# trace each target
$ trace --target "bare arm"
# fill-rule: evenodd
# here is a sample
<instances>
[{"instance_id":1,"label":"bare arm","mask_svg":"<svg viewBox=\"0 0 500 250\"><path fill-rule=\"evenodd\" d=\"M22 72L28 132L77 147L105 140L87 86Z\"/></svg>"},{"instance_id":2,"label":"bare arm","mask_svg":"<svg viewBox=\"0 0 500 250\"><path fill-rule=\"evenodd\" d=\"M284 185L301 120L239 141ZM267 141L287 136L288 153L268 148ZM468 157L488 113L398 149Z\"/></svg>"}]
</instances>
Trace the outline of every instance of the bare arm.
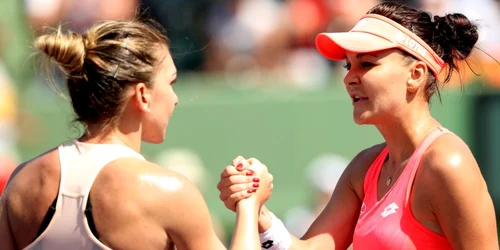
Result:
<instances>
[{"instance_id":1,"label":"bare arm","mask_svg":"<svg viewBox=\"0 0 500 250\"><path fill-rule=\"evenodd\" d=\"M453 135L447 135L438 139L426 155L422 168L420 176L425 185L433 188L426 190L425 194L429 197L432 209L446 238L450 241L454 249L499 249L495 213L492 200L488 192L487 187L479 168L472 154L463 141Z\"/></svg>"},{"instance_id":2,"label":"bare arm","mask_svg":"<svg viewBox=\"0 0 500 250\"><path fill-rule=\"evenodd\" d=\"M8 211L6 201L7 192L4 192L0 197L0 241L2 245L2 249L5 250L16 250L15 240L12 234L9 222Z\"/></svg>"},{"instance_id":3,"label":"bare arm","mask_svg":"<svg viewBox=\"0 0 500 250\"><path fill-rule=\"evenodd\" d=\"M261 250L258 231L258 217L259 205L249 199L244 199L237 203L236 210L236 223L235 228L233 234L233 241L231 245L231 250L241 250L245 249L252 250Z\"/></svg>"},{"instance_id":4,"label":"bare arm","mask_svg":"<svg viewBox=\"0 0 500 250\"><path fill-rule=\"evenodd\" d=\"M254 173L253 177L257 177L260 179L258 188L244 190L239 193L246 194L241 196L248 196L248 190L251 190L253 194L250 198L242 199L236 204L236 212L237 216L234 234L233 235L233 243L230 250L238 250L242 249L249 250L260 250L261 246L259 237L258 226L259 210L270 197L273 187L272 181L273 177L267 170L266 166L262 164L256 159L249 159L249 164L256 163L252 170Z\"/></svg>"},{"instance_id":5,"label":"bare arm","mask_svg":"<svg viewBox=\"0 0 500 250\"><path fill-rule=\"evenodd\" d=\"M162 168L159 172L155 173L155 177L148 177L149 182L154 182L148 185L159 187L156 196L157 198L153 200L150 206L155 208L154 212L156 216L163 224L167 234L172 240L178 250L195 250L200 249L221 250L225 248L214 232L208 208L201 194L194 184L181 174L163 169ZM157 181L161 183L153 183Z\"/></svg>"},{"instance_id":6,"label":"bare arm","mask_svg":"<svg viewBox=\"0 0 500 250\"><path fill-rule=\"evenodd\" d=\"M162 181L161 185L163 188L159 194L161 198L157 199L163 201L163 203L153 202L152 206L156 207L157 214L165 224L166 231L178 250L193 250L204 249L217 250L226 249L216 235L212 227L211 219L208 208L199 190L186 178L180 174L170 171L161 170L163 171L157 174ZM249 199L242 200L237 206L237 214L236 225L230 250L260 250L260 245L257 226L258 220L258 211L261 206L268 198L266 195L271 187L269 187L272 182L272 175L269 179L267 176L259 175L261 178L261 188ZM151 180L158 180L158 178L148 178ZM154 183L150 185L158 185Z\"/></svg>"},{"instance_id":7,"label":"bare arm","mask_svg":"<svg viewBox=\"0 0 500 250\"><path fill-rule=\"evenodd\" d=\"M363 182L366 171L378 154L383 148L380 144L371 148L364 150L355 157L343 173L331 198L327 206L311 226L304 236L300 239L291 234L292 242L291 250L306 249L310 250L319 249L347 249L352 242L352 238L361 205L363 195ZM238 170L245 172L247 166L243 163L244 167L237 170L233 167L226 167L221 175L221 180L218 185L218 189L221 191L220 198L228 208L234 211L234 207L235 201L239 201L238 197L234 197L234 194L242 190L248 182L247 177L239 174ZM270 228L272 223L267 208L263 205L259 217L259 232L263 232Z\"/></svg>"},{"instance_id":8,"label":"bare arm","mask_svg":"<svg viewBox=\"0 0 500 250\"><path fill-rule=\"evenodd\" d=\"M332 249L347 249L352 242L352 238L361 205L361 201L354 190L350 180L356 170L356 166L358 163L358 159L354 159L342 175L328 204L319 216L315 220L304 236L300 239L291 234L292 242L290 250L300 250L305 249L309 250ZM263 208L259 220L260 231L262 232L271 226L269 215L266 208Z\"/></svg>"},{"instance_id":9,"label":"bare arm","mask_svg":"<svg viewBox=\"0 0 500 250\"><path fill-rule=\"evenodd\" d=\"M15 239L11 229L9 216L8 213L7 198L9 191L9 186L11 182L18 173L25 167L27 163L24 163L14 169L8 180L3 192L0 196L0 242L2 242L2 249L7 250L16 250L17 248L16 243L16 239Z\"/></svg>"}]
</instances>

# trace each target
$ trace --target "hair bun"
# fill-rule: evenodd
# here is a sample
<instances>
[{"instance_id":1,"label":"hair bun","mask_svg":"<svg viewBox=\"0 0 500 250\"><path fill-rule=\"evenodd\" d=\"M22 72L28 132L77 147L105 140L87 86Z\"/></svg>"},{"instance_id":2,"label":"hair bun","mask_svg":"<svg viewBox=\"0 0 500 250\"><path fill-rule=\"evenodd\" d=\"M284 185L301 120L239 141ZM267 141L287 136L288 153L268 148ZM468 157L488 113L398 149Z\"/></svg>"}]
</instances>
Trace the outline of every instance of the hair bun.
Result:
<instances>
[{"instance_id":1,"label":"hair bun","mask_svg":"<svg viewBox=\"0 0 500 250\"><path fill-rule=\"evenodd\" d=\"M42 35L35 40L34 47L43 52L51 58L53 58L66 73L71 74L82 71L85 57L85 42L83 37L77 33L71 32L63 34L60 29L54 34Z\"/></svg>"},{"instance_id":2,"label":"hair bun","mask_svg":"<svg viewBox=\"0 0 500 250\"><path fill-rule=\"evenodd\" d=\"M445 57L442 59L446 62L454 59L463 60L467 58L471 52L479 37L476 25L471 22L465 15L458 13L454 13L452 14L448 14L442 17L438 16L434 16L435 30L434 40L440 45L443 50Z\"/></svg>"}]
</instances>

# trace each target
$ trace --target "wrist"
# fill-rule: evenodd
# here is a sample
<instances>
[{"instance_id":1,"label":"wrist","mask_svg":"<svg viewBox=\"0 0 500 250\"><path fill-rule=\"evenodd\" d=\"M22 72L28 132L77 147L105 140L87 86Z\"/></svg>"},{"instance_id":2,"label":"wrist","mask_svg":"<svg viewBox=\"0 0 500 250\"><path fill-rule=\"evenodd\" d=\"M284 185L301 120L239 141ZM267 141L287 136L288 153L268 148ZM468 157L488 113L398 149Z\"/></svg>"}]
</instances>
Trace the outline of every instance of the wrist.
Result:
<instances>
[{"instance_id":1,"label":"wrist","mask_svg":"<svg viewBox=\"0 0 500 250\"><path fill-rule=\"evenodd\" d=\"M258 229L259 233L262 233L268 230L272 225L272 218L268 209L264 206L262 206L259 212L258 223Z\"/></svg>"},{"instance_id":2,"label":"wrist","mask_svg":"<svg viewBox=\"0 0 500 250\"><path fill-rule=\"evenodd\" d=\"M247 198L248 199L243 199L239 201L236 205L236 211L252 213L254 213L257 217L259 213L259 206L257 203L257 202L251 200Z\"/></svg>"}]
</instances>

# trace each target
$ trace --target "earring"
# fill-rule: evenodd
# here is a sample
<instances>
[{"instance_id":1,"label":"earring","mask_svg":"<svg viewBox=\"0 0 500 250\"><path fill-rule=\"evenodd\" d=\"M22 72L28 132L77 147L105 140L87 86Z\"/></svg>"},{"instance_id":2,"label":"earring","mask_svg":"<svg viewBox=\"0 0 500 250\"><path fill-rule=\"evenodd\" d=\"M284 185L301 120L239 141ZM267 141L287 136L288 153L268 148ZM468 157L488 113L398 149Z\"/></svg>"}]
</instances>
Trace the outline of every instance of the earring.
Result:
<instances>
[{"instance_id":1,"label":"earring","mask_svg":"<svg viewBox=\"0 0 500 250\"><path fill-rule=\"evenodd\" d=\"M410 85L408 85L407 90L410 92L415 92L415 90L416 90L414 86Z\"/></svg>"},{"instance_id":2,"label":"earring","mask_svg":"<svg viewBox=\"0 0 500 250\"><path fill-rule=\"evenodd\" d=\"M151 112L150 108L148 108L147 111L148 113Z\"/></svg>"}]
</instances>

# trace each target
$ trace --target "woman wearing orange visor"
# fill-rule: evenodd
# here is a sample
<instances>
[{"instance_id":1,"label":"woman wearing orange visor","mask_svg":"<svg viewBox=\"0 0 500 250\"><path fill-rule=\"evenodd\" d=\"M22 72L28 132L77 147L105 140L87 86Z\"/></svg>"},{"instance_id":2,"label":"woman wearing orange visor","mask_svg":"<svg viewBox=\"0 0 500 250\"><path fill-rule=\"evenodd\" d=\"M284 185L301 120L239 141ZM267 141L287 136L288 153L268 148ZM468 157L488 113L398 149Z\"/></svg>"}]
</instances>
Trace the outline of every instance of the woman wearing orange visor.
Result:
<instances>
[{"instance_id":1,"label":"woman wearing orange visor","mask_svg":"<svg viewBox=\"0 0 500 250\"><path fill-rule=\"evenodd\" d=\"M289 234L279 219L263 207L259 220L262 249L347 249L352 243L353 249L498 249L497 231L494 207L478 165L467 145L456 135L445 128L430 115L429 102L432 96L439 95L440 86L448 81L453 69L458 69L457 63L467 58L478 39L477 27L461 14L431 17L428 13L395 3L383 3L371 9L351 31L343 33L322 33L317 36L316 43L319 52L328 59L345 61L347 72L344 81L348 93L352 99L354 121L361 125L374 125L384 138L384 142L361 151L346 168L328 204L303 237L299 239ZM243 196L235 195L245 187L245 180L232 177L263 163L253 159L249 161L239 157L234 163L241 168L225 167L218 187L221 192L221 199L229 209ZM438 77L444 69L448 77L440 84Z\"/></svg>"}]
</instances>

